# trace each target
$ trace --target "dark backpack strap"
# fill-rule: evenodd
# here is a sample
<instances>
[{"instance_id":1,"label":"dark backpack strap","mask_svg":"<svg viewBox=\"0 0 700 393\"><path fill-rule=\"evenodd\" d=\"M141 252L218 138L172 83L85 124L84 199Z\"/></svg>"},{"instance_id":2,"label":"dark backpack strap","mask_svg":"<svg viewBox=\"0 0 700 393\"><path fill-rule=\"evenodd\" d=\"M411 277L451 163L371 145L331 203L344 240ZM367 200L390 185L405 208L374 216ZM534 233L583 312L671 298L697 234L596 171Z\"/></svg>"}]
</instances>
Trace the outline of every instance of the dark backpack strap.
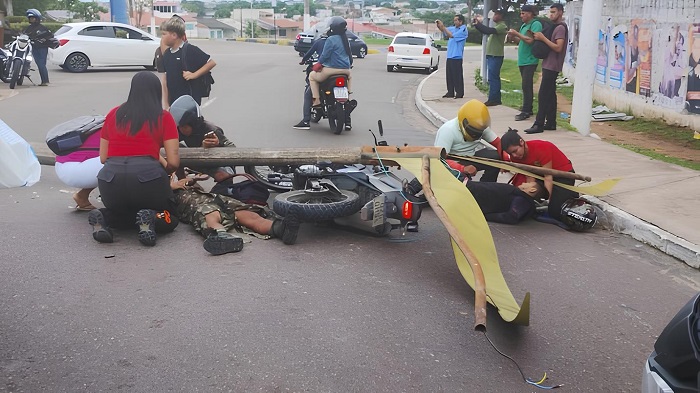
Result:
<instances>
[{"instance_id":1,"label":"dark backpack strap","mask_svg":"<svg viewBox=\"0 0 700 393\"><path fill-rule=\"evenodd\" d=\"M186 59L187 48L190 44L186 41L185 41L181 49L182 52L181 57L183 71L186 71L193 72L188 69L187 57ZM190 91L190 96L193 96L193 91L192 87L191 80L186 80L188 86Z\"/></svg>"}]
</instances>

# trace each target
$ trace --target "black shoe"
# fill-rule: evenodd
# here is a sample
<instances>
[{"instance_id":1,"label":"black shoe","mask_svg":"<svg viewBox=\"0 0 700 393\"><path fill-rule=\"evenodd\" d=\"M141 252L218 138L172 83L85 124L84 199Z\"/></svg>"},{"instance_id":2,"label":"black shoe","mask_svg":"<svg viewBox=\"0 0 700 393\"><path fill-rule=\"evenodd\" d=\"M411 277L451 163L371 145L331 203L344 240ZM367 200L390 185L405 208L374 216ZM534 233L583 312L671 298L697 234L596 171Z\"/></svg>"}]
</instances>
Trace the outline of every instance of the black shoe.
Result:
<instances>
[{"instance_id":1,"label":"black shoe","mask_svg":"<svg viewBox=\"0 0 700 393\"><path fill-rule=\"evenodd\" d=\"M532 114L530 113L524 112L522 112L515 116L515 120L518 121L526 120L526 119L530 118Z\"/></svg>"},{"instance_id":2,"label":"black shoe","mask_svg":"<svg viewBox=\"0 0 700 393\"><path fill-rule=\"evenodd\" d=\"M223 231L218 231L209 235L203 244L204 249L212 255L222 255L227 253L238 252L242 250L243 246L243 240L242 238Z\"/></svg>"},{"instance_id":3,"label":"black shoe","mask_svg":"<svg viewBox=\"0 0 700 393\"><path fill-rule=\"evenodd\" d=\"M441 97L443 98L454 98L454 94L446 93L446 94Z\"/></svg>"},{"instance_id":4,"label":"black shoe","mask_svg":"<svg viewBox=\"0 0 700 393\"><path fill-rule=\"evenodd\" d=\"M310 130L310 124L307 122L302 121L293 126L294 129L305 130Z\"/></svg>"},{"instance_id":5,"label":"black shoe","mask_svg":"<svg viewBox=\"0 0 700 393\"><path fill-rule=\"evenodd\" d=\"M487 101L483 103L485 104L483 105L488 106L497 106L502 104L502 102L498 101Z\"/></svg>"},{"instance_id":6,"label":"black shoe","mask_svg":"<svg viewBox=\"0 0 700 393\"><path fill-rule=\"evenodd\" d=\"M527 134L532 134L541 133L544 131L543 127L537 124L535 124L530 128L526 129L523 131Z\"/></svg>"},{"instance_id":7,"label":"black shoe","mask_svg":"<svg viewBox=\"0 0 700 393\"><path fill-rule=\"evenodd\" d=\"M136 219L136 225L139 227L138 238L141 243L146 246L154 246L156 242L155 221L156 211L149 209L142 209L137 212Z\"/></svg>"},{"instance_id":8,"label":"black shoe","mask_svg":"<svg viewBox=\"0 0 700 393\"><path fill-rule=\"evenodd\" d=\"M352 128L351 124L346 123L344 127L346 131L348 131L352 130Z\"/></svg>"},{"instance_id":9,"label":"black shoe","mask_svg":"<svg viewBox=\"0 0 700 393\"><path fill-rule=\"evenodd\" d=\"M462 96L455 96L454 99L459 99L463 98L463 94Z\"/></svg>"},{"instance_id":10,"label":"black shoe","mask_svg":"<svg viewBox=\"0 0 700 393\"><path fill-rule=\"evenodd\" d=\"M557 128L556 124L552 125L548 124L545 124L543 127L544 130L556 130Z\"/></svg>"},{"instance_id":11,"label":"black shoe","mask_svg":"<svg viewBox=\"0 0 700 393\"><path fill-rule=\"evenodd\" d=\"M295 215L291 214L281 219L277 219L273 222L270 235L274 237L282 240L284 244L289 245L294 244L296 241L298 232L300 225L300 221Z\"/></svg>"},{"instance_id":12,"label":"black shoe","mask_svg":"<svg viewBox=\"0 0 700 393\"><path fill-rule=\"evenodd\" d=\"M88 216L88 220L89 224L93 227L93 238L97 241L101 243L113 243L113 234L111 229L107 225L104 217L102 213L99 209L91 210Z\"/></svg>"}]
</instances>

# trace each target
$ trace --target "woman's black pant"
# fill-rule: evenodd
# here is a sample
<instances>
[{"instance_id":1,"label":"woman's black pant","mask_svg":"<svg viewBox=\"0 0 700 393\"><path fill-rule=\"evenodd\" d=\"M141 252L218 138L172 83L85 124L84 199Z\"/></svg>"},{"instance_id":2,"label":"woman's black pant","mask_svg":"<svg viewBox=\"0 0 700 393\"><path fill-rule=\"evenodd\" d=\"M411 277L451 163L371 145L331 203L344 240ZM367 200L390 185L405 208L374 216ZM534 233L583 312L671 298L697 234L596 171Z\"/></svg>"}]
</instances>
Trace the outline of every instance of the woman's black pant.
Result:
<instances>
[{"instance_id":1,"label":"woman's black pant","mask_svg":"<svg viewBox=\"0 0 700 393\"><path fill-rule=\"evenodd\" d=\"M140 209L151 209L159 212L165 210L173 210L174 199L170 184L170 178L161 164L155 159L149 156L134 156L132 157L110 157L98 174L98 185L102 201L106 208L102 210L105 219L110 227L127 228L135 226L136 214Z\"/></svg>"},{"instance_id":2,"label":"woman's black pant","mask_svg":"<svg viewBox=\"0 0 700 393\"><path fill-rule=\"evenodd\" d=\"M551 217L561 221L561 208L568 199L580 197L577 192L565 189L554 185L553 188L551 197L548 204L548 215ZM573 186L575 183L575 179L559 177L554 177L553 180L560 183ZM573 170L569 172L573 172Z\"/></svg>"}]
</instances>

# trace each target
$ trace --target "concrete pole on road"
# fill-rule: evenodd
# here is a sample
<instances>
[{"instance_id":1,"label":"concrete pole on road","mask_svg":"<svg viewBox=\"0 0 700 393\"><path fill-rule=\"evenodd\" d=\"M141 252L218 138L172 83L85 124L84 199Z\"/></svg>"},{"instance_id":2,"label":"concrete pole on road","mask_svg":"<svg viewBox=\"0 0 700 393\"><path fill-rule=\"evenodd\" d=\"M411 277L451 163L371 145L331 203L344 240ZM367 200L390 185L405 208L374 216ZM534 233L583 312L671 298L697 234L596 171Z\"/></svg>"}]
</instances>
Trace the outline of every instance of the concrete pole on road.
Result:
<instances>
[{"instance_id":1,"label":"concrete pole on road","mask_svg":"<svg viewBox=\"0 0 700 393\"><path fill-rule=\"evenodd\" d=\"M481 77L483 82L487 83L487 66L485 50L486 45L488 37L488 35L484 34L482 36L482 48L481 71L480 69ZM486 26L490 26L490 21L488 18L489 11L491 8L491 0L484 0L483 15L483 21Z\"/></svg>"},{"instance_id":2,"label":"concrete pole on road","mask_svg":"<svg viewBox=\"0 0 700 393\"><path fill-rule=\"evenodd\" d=\"M310 9L309 0L304 0L304 14L303 19L304 27L304 31L308 31L310 28Z\"/></svg>"},{"instance_id":3,"label":"concrete pole on road","mask_svg":"<svg viewBox=\"0 0 700 393\"><path fill-rule=\"evenodd\" d=\"M603 0L586 0L583 4L581 28L578 44L579 46L576 60L575 81L572 106L571 123L582 135L587 136L590 134L590 127L592 111L592 96L595 79L596 65L598 49L598 33L602 12Z\"/></svg>"}]
</instances>

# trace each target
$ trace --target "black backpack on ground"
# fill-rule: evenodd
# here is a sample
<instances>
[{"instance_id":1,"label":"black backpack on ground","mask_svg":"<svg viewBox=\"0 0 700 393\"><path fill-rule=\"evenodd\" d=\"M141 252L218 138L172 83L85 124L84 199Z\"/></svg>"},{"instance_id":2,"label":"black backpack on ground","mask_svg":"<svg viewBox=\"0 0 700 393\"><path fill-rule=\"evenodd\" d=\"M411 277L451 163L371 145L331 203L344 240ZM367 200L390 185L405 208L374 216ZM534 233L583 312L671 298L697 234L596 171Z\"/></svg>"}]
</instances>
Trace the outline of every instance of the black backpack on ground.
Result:
<instances>
[{"instance_id":1,"label":"black backpack on ground","mask_svg":"<svg viewBox=\"0 0 700 393\"><path fill-rule=\"evenodd\" d=\"M568 37L568 26L564 23L555 24L548 20L544 20L538 19L541 23L543 27L542 32L547 39L551 41L553 33L556 27L560 25L563 25L565 29L565 35L564 39L566 44ZM539 59L544 59L548 56L552 49L543 41L535 40L532 45L531 49L533 56Z\"/></svg>"},{"instance_id":2,"label":"black backpack on ground","mask_svg":"<svg viewBox=\"0 0 700 393\"><path fill-rule=\"evenodd\" d=\"M104 123L105 117L101 115L94 115L90 116L82 116L62 123L52 128L48 133L46 137L46 142L49 148L58 156L63 156L71 153L79 149L87 139L91 135L101 130Z\"/></svg>"}]
</instances>

